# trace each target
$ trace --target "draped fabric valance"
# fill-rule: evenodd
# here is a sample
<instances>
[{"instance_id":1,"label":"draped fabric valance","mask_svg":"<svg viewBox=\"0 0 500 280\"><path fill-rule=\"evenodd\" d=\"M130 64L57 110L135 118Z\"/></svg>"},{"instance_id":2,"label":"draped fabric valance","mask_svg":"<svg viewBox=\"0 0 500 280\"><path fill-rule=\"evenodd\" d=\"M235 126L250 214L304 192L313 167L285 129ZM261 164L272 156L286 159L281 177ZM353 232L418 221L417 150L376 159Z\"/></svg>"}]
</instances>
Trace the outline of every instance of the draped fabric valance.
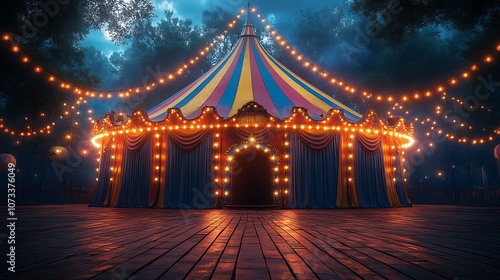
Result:
<instances>
[{"instance_id":1,"label":"draped fabric valance","mask_svg":"<svg viewBox=\"0 0 500 280\"><path fill-rule=\"evenodd\" d=\"M370 136L363 133L357 132L356 134L356 138L359 144L367 151L371 153L375 153L379 148L380 150L381 137L379 136Z\"/></svg>"},{"instance_id":2,"label":"draped fabric valance","mask_svg":"<svg viewBox=\"0 0 500 280\"><path fill-rule=\"evenodd\" d=\"M177 131L168 134L170 138L179 148L183 150L188 151L192 150L199 146L206 138L209 134L209 130L200 130L193 133L188 133Z\"/></svg>"},{"instance_id":3,"label":"draped fabric valance","mask_svg":"<svg viewBox=\"0 0 500 280\"><path fill-rule=\"evenodd\" d=\"M326 132L322 131L316 132L308 132L301 130L294 130L294 134L295 134L299 137L301 141L307 145L312 149L322 150L323 149L327 147L336 134L335 132L330 131Z\"/></svg>"},{"instance_id":4,"label":"draped fabric valance","mask_svg":"<svg viewBox=\"0 0 500 280\"><path fill-rule=\"evenodd\" d=\"M148 133L130 133L124 136L125 146L126 149L131 152L135 152L143 146L145 142L149 140L152 136Z\"/></svg>"}]
</instances>

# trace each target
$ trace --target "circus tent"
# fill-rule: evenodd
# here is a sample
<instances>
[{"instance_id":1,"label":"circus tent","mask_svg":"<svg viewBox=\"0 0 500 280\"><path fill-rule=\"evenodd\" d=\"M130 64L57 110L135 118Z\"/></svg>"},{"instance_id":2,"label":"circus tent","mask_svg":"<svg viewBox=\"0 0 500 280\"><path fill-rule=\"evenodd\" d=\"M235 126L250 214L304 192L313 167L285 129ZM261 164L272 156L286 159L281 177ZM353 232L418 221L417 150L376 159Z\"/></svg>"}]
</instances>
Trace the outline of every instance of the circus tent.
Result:
<instances>
[{"instance_id":1,"label":"circus tent","mask_svg":"<svg viewBox=\"0 0 500 280\"><path fill-rule=\"evenodd\" d=\"M91 206L182 208L205 208L235 206L273 206L298 208L333 208L409 206L410 202L405 191L404 162L404 148L412 144L412 126L402 119L383 121L373 110L363 116L299 77L275 59L260 43L252 25L248 19L239 41L221 61L194 82L148 111L137 110L123 122L117 122L110 113L96 126L93 141L100 151L96 193Z\"/></svg>"}]
</instances>

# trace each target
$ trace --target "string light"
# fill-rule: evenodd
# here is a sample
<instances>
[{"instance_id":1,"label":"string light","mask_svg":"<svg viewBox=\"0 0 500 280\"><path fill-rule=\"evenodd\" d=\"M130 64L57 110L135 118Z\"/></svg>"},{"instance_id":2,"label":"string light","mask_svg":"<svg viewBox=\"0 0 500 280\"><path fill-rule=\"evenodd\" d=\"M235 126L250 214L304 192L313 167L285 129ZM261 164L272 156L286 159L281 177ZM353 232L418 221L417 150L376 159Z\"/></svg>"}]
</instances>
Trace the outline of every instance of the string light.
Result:
<instances>
[{"instance_id":1,"label":"string light","mask_svg":"<svg viewBox=\"0 0 500 280\"><path fill-rule=\"evenodd\" d=\"M390 135L404 140L403 146L406 148L411 146L415 142L412 137L413 131L413 126L405 124L404 119L399 119L396 124L389 126L380 119L378 119L378 125L379 129L372 130L370 126L372 122L376 120L376 113L371 110L364 122L356 123L352 123L347 121L340 110L332 110L325 120L314 120L303 108L294 108L290 116L283 120L275 120L266 127L286 128L290 124L293 129L316 130L326 130L333 129L340 130L344 129L353 132L369 132L377 135L379 134ZM214 110L203 110L199 117L191 120L185 119L178 113L177 109L171 109L166 119L162 122L154 123L155 129L160 127L164 130L190 130L197 126L201 129L207 129L235 127L239 127L238 123L234 123L234 119L225 120L214 112ZM127 133L130 131L137 131L147 126L151 123L142 111L134 111L133 117L139 118L142 123L132 125L130 120L120 126L113 126L107 130L103 127L98 131L92 139L92 143L97 147L101 146L98 140L111 135ZM198 126L203 119L217 120L215 124ZM254 137L252 141L248 141L247 146L254 146L258 144ZM340 120L343 126L333 126L333 120ZM214 148L219 148L219 143L215 141ZM187 125L181 126L177 125L178 121ZM289 154L284 154L285 159L289 159ZM304 122L309 125L299 125ZM237 147L238 150L244 147ZM268 152L265 147L264 152Z\"/></svg>"},{"instance_id":2,"label":"string light","mask_svg":"<svg viewBox=\"0 0 500 280\"><path fill-rule=\"evenodd\" d=\"M356 87L342 81L323 70L318 66L314 65L295 49L291 47L283 37L276 30L272 30L271 25L266 23L265 27L278 42L283 47L287 49L291 55L295 56L299 60L304 60L304 66L308 68L313 72L319 73L322 77L330 79L333 84L342 88L345 92L352 93L360 93L365 98L371 98L373 95L367 91L357 90ZM63 81L58 78L39 66L34 66L34 73L48 73L48 80L51 82L58 82L61 88L67 90L72 90L75 94L89 98L112 98L117 97L124 98L132 96L132 92L140 93L143 89L140 87L133 87L129 89L109 91L107 94L94 90L77 89L69 83ZM420 100L424 97L428 98L433 97L435 92L444 93L446 90L446 86L440 85L433 91L426 91L425 94L417 93L411 95L377 96L376 100L394 102L398 97L401 102L406 102L410 100ZM5 128L5 124L1 123L2 128L4 132L12 134L27 135L32 135L37 133L50 132L46 126L39 130L31 130L19 132L13 132L11 129ZM23 63L32 63L31 61L18 46L12 44L12 51L21 54ZM185 63L178 69L177 74L180 75L188 68L188 64L193 64L200 60L198 56L189 60L189 63ZM203 57L214 45L215 39L198 53ZM167 78L169 80L175 79L173 74L169 74L165 77L162 77L159 81L160 84L164 84ZM460 81L456 78L452 78L448 82L442 84L457 85ZM144 87L147 92L158 85L152 82ZM469 71L464 71L459 77L466 80L470 76ZM484 62L490 63L494 61L493 56L489 55L485 57ZM13 44L10 35L6 34L2 37L4 41L8 41ZM470 67L470 71L477 71L479 67L477 62ZM221 40L225 34L228 34L226 29L222 34L216 37L217 40ZM257 18L262 18L262 22L267 22L259 13ZM495 50L500 52L500 45L496 45ZM235 18L239 18L244 11L237 14ZM234 19L230 24L234 26L236 22ZM252 7L252 12L256 13L256 8ZM300 125L301 129L305 129L306 125ZM456 139L461 139L461 138L450 136ZM76 103L81 102L87 102L78 100ZM443 94L442 98L446 100L446 98ZM475 142L481 142L480 138L479 140ZM259 124L255 124L257 128ZM491 135L488 139L492 139ZM390 116L394 115L389 113Z\"/></svg>"},{"instance_id":3,"label":"string light","mask_svg":"<svg viewBox=\"0 0 500 280\"><path fill-rule=\"evenodd\" d=\"M85 96L88 98L124 98L128 98L134 96L130 93L134 92L140 94L149 92L158 85L154 82L139 86L134 86L124 89L106 90L107 94L102 94L103 90L95 89L86 89L82 86L78 92L72 90L77 88L53 74L51 74L46 68L33 64L24 50L23 50L17 45L9 34L4 34L2 37L3 41L10 43L12 52L18 54L22 55L21 61L26 64L32 63L32 68L36 74L46 73L49 82L58 82L64 90L70 90L74 93L81 96ZM221 41L228 32L228 30L224 30L222 33L211 40L198 53L202 56L206 56L214 47L217 41ZM182 76L183 74L189 67L188 65L194 65L201 59L197 56L191 59L188 59L189 63L183 63L178 66L178 70L175 72L177 76ZM172 80L175 78L174 74L170 73L163 77L159 77L159 84L165 85L167 80ZM236 23L236 19L241 18L241 10L230 23L228 27L233 28Z\"/></svg>"},{"instance_id":4,"label":"string light","mask_svg":"<svg viewBox=\"0 0 500 280\"><path fill-rule=\"evenodd\" d=\"M50 134L54 129L56 122L46 121L42 120L42 124L39 124L37 128L35 128L31 125L27 125L22 129L15 129L10 127L5 123L4 118L0 118L0 131L10 136L18 136L23 137L34 136L44 134ZM88 103L84 98L79 98L70 106L66 103L62 103L60 107L65 107L70 109L58 116L61 121L70 116L74 113L80 116L80 111L78 111L79 106ZM90 120L93 121L92 115L93 111L89 109L86 113ZM37 118L43 119L47 116L43 112L39 114L38 113ZM79 122L72 123L77 126L79 125ZM25 117L25 121L28 121L27 117ZM32 121L36 121L34 118Z\"/></svg>"},{"instance_id":5,"label":"string light","mask_svg":"<svg viewBox=\"0 0 500 280\"><path fill-rule=\"evenodd\" d=\"M361 97L371 99L374 95L365 90L358 91L354 90L361 87L354 86L345 82L341 81L336 77L330 77L326 70L322 70L318 65L310 68L311 62L305 58L306 57L286 42L277 30L274 30L271 25L265 23L265 29L269 31L271 35L278 41L280 46L288 50L288 53L300 61L305 60L304 67L309 69L314 73L319 73L321 77L325 78L329 77L332 85L337 85L342 92L350 93L361 92ZM381 97L383 96L378 96L374 99L381 102L386 101L395 101L398 97L400 102L406 102L411 99L414 101L421 101L422 97L420 93L417 93L411 96L406 96L403 94L397 94L393 96ZM447 88L440 84L434 91L428 90L425 93L425 97L429 98L438 93L445 91ZM459 84L459 79L454 78L444 83L453 86ZM492 55L487 55L484 60L485 63L490 63L494 61ZM478 63L473 63L470 69L476 72L479 68ZM462 72L461 78L465 80L470 76L467 72ZM500 43L494 47L496 51L500 51ZM258 18L262 17L259 13ZM256 10L254 7L252 11Z\"/></svg>"}]
</instances>

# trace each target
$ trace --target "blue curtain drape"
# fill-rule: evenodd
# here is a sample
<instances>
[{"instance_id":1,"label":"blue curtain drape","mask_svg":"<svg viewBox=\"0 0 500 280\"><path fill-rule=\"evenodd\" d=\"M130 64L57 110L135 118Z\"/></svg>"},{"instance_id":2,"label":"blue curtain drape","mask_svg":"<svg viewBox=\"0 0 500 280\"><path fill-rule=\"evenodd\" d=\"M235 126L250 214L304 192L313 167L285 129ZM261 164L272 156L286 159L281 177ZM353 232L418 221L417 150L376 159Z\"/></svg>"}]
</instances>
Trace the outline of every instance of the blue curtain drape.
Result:
<instances>
[{"instance_id":1,"label":"blue curtain drape","mask_svg":"<svg viewBox=\"0 0 500 280\"><path fill-rule=\"evenodd\" d=\"M335 208L337 196L337 189L339 162L339 143L340 141L338 133L334 135L327 135L323 134L327 142L320 149L307 143L295 132L289 133L290 151L290 171L291 177L290 190L286 200L290 208Z\"/></svg>"},{"instance_id":2,"label":"blue curtain drape","mask_svg":"<svg viewBox=\"0 0 500 280\"><path fill-rule=\"evenodd\" d=\"M111 157L112 153L111 149L109 149L109 144L101 151L102 155L101 160L99 166L100 171L99 172L96 190L92 201L89 206L97 206L99 207L104 205L106 199L110 184L110 178L111 174L109 171L111 167L112 161Z\"/></svg>"},{"instance_id":3,"label":"blue curtain drape","mask_svg":"<svg viewBox=\"0 0 500 280\"><path fill-rule=\"evenodd\" d=\"M395 165L396 169L396 189L400 203L404 206L411 206L411 204L409 200L406 192L404 188L403 180L404 180L402 167L401 162L401 158L399 153L396 153Z\"/></svg>"},{"instance_id":4,"label":"blue curtain drape","mask_svg":"<svg viewBox=\"0 0 500 280\"><path fill-rule=\"evenodd\" d=\"M356 178L360 207L366 208L387 207L391 206L388 199L386 187L382 149L379 141L376 148L374 151L369 151L364 147L359 138L357 138L355 142L354 152L355 162Z\"/></svg>"},{"instance_id":5,"label":"blue curtain drape","mask_svg":"<svg viewBox=\"0 0 500 280\"><path fill-rule=\"evenodd\" d=\"M141 142L140 147L133 149L131 149L126 146L123 152L123 169L120 194L117 202L116 207L144 207L148 206L149 191L151 176L151 162L152 152L151 135L148 135L146 140Z\"/></svg>"},{"instance_id":6,"label":"blue curtain drape","mask_svg":"<svg viewBox=\"0 0 500 280\"><path fill-rule=\"evenodd\" d=\"M215 204L215 186L211 177L211 171L213 159L213 140L208 134L194 147L189 147L189 149L184 149L180 147L173 138L169 133L168 138L167 159L166 170L164 204L164 208L212 208Z\"/></svg>"}]
</instances>

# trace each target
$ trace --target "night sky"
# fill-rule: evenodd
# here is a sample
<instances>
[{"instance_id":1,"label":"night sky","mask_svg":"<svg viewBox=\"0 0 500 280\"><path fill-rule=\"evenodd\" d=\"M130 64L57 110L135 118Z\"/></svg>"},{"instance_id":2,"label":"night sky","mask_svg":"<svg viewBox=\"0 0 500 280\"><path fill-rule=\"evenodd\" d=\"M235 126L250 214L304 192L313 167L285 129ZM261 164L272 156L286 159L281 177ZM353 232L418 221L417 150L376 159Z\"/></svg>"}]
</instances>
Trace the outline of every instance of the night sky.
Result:
<instances>
[{"instance_id":1,"label":"night sky","mask_svg":"<svg viewBox=\"0 0 500 280\"><path fill-rule=\"evenodd\" d=\"M164 18L164 10L170 10L174 11L174 15L182 19L191 19L194 25L201 25L201 15L204 10L214 10L217 6L222 8L231 13L236 14L240 8L246 5L248 1L240 0L230 0L226 1L220 0L211 1L207 0L176 0L168 1L154 0L155 14L154 23ZM291 24L296 14L302 9L319 9L327 5L341 4L345 1L339 0L335 0L315 1L317 2L295 0L291 1L278 0L272 1L255 0L251 2L265 17L273 23ZM106 30L100 31L92 31L89 35L81 44L88 46L92 45L97 47L108 54L114 51L122 50L126 49L126 46L117 46L111 40Z\"/></svg>"}]
</instances>

